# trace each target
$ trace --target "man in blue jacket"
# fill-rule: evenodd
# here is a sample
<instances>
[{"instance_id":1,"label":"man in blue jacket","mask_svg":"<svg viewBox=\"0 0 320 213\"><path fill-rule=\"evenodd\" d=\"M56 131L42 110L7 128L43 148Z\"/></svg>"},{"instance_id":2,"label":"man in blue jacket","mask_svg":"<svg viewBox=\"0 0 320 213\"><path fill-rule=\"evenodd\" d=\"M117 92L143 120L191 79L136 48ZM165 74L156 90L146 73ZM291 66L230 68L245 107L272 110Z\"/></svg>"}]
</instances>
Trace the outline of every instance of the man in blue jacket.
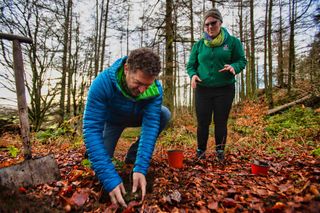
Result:
<instances>
[{"instance_id":1,"label":"man in blue jacket","mask_svg":"<svg viewBox=\"0 0 320 213\"><path fill-rule=\"evenodd\" d=\"M121 134L126 127L134 127L141 126L141 133L138 141L130 147L126 157L126 162L133 162L133 184L132 188L133 194L140 187L143 201L146 191L146 180L145 176L149 167L152 155L157 138L168 122L171 116L170 111L162 105L163 90L159 82L156 78L159 74L161 68L159 56L154 53L148 48L139 48L131 52L129 56L119 59L110 67L99 74L92 84L89 90L87 100L83 121L84 137L89 159L95 172L103 186L109 193L112 203L119 204L125 207L127 206L122 196L126 193L122 180L118 174L112 162L112 159L116 145Z\"/></svg>"}]
</instances>

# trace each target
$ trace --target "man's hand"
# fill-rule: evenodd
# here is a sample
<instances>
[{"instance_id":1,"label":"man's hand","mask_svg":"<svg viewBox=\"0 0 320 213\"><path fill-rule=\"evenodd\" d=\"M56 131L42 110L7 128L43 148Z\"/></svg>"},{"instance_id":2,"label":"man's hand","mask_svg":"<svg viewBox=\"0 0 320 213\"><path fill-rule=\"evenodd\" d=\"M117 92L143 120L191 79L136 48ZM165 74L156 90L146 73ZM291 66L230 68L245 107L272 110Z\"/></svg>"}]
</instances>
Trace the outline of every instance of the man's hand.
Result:
<instances>
[{"instance_id":1,"label":"man's hand","mask_svg":"<svg viewBox=\"0 0 320 213\"><path fill-rule=\"evenodd\" d=\"M117 205L119 204L124 207L127 207L127 205L124 200L122 195L126 194L126 193L123 183L122 183L117 186L110 192L109 193L110 198L112 203Z\"/></svg>"},{"instance_id":2,"label":"man's hand","mask_svg":"<svg viewBox=\"0 0 320 213\"><path fill-rule=\"evenodd\" d=\"M234 76L236 74L234 69L231 65L228 64L224 65L224 68L218 71L221 72L227 72L227 71L232 73Z\"/></svg>"},{"instance_id":3,"label":"man's hand","mask_svg":"<svg viewBox=\"0 0 320 213\"><path fill-rule=\"evenodd\" d=\"M198 82L201 82L201 80L197 75L193 75L191 81L191 85L193 89L195 89L197 85Z\"/></svg>"},{"instance_id":4,"label":"man's hand","mask_svg":"<svg viewBox=\"0 0 320 213\"><path fill-rule=\"evenodd\" d=\"M132 193L135 193L137 191L138 187L140 187L142 192L142 197L141 201L143 201L146 193L146 186L147 184L146 179L144 175L144 174L138 172L134 172L133 175L133 182Z\"/></svg>"}]
</instances>

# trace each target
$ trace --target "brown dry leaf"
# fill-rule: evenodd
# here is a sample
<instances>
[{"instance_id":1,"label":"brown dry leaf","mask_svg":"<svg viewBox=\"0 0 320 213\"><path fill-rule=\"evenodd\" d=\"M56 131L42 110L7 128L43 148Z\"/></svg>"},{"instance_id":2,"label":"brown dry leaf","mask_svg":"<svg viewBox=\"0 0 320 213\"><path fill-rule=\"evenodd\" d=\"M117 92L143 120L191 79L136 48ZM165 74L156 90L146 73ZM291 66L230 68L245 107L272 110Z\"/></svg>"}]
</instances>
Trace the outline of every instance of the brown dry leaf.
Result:
<instances>
[{"instance_id":1,"label":"brown dry leaf","mask_svg":"<svg viewBox=\"0 0 320 213\"><path fill-rule=\"evenodd\" d=\"M2 162L0 164L0 168L8 167L14 163L13 161L8 161L10 160Z\"/></svg>"},{"instance_id":2,"label":"brown dry leaf","mask_svg":"<svg viewBox=\"0 0 320 213\"><path fill-rule=\"evenodd\" d=\"M169 195L164 197L165 202L173 203L171 202L174 201L177 203L180 203L182 198L181 197L181 193L179 191L175 190Z\"/></svg>"},{"instance_id":3,"label":"brown dry leaf","mask_svg":"<svg viewBox=\"0 0 320 213\"><path fill-rule=\"evenodd\" d=\"M315 185L311 185L310 188L310 192L316 196L319 196L319 192L316 186Z\"/></svg>"},{"instance_id":4,"label":"brown dry leaf","mask_svg":"<svg viewBox=\"0 0 320 213\"><path fill-rule=\"evenodd\" d=\"M281 192L284 193L288 191L289 189L293 188L293 185L290 183L287 183L283 184L278 187Z\"/></svg>"},{"instance_id":5,"label":"brown dry leaf","mask_svg":"<svg viewBox=\"0 0 320 213\"><path fill-rule=\"evenodd\" d=\"M166 178L160 177L162 178L158 178L154 181L156 182L160 182L158 183L162 186L164 186L168 185L169 181L167 178Z\"/></svg>"},{"instance_id":6,"label":"brown dry leaf","mask_svg":"<svg viewBox=\"0 0 320 213\"><path fill-rule=\"evenodd\" d=\"M197 206L201 207L205 205L207 203L203 200L199 200L196 204Z\"/></svg>"},{"instance_id":7,"label":"brown dry leaf","mask_svg":"<svg viewBox=\"0 0 320 213\"><path fill-rule=\"evenodd\" d=\"M69 175L70 178L68 179L72 182L76 180L83 175L84 171L82 170L81 170L75 169L77 170L72 170Z\"/></svg>"},{"instance_id":8,"label":"brown dry leaf","mask_svg":"<svg viewBox=\"0 0 320 213\"><path fill-rule=\"evenodd\" d=\"M296 188L295 193L298 194L302 192L310 185L310 181L308 180L301 189L297 189Z\"/></svg>"},{"instance_id":9,"label":"brown dry leaf","mask_svg":"<svg viewBox=\"0 0 320 213\"><path fill-rule=\"evenodd\" d=\"M132 213L136 212L135 207L142 205L137 201L131 201L128 205L126 209L124 209L122 213Z\"/></svg>"},{"instance_id":10,"label":"brown dry leaf","mask_svg":"<svg viewBox=\"0 0 320 213\"><path fill-rule=\"evenodd\" d=\"M257 203L249 203L249 206L254 210L256 210L260 212L264 212L263 209L263 203L261 202Z\"/></svg>"},{"instance_id":11,"label":"brown dry leaf","mask_svg":"<svg viewBox=\"0 0 320 213\"><path fill-rule=\"evenodd\" d=\"M117 209L119 208L118 205L114 204L111 204L111 205L107 207L107 209L103 212L106 213L116 213Z\"/></svg>"},{"instance_id":12,"label":"brown dry leaf","mask_svg":"<svg viewBox=\"0 0 320 213\"><path fill-rule=\"evenodd\" d=\"M293 208L297 208L301 207L301 203L291 202L287 202L287 204L288 206Z\"/></svg>"},{"instance_id":13,"label":"brown dry leaf","mask_svg":"<svg viewBox=\"0 0 320 213\"><path fill-rule=\"evenodd\" d=\"M196 177L194 178L193 178L191 182L196 185L197 188L200 187L202 179L201 181L201 178Z\"/></svg>"},{"instance_id":14,"label":"brown dry leaf","mask_svg":"<svg viewBox=\"0 0 320 213\"><path fill-rule=\"evenodd\" d=\"M71 198L70 199L70 204L72 204L76 205L80 207L84 205L84 204L87 200L89 196L90 190L91 189L79 189L78 191L74 192Z\"/></svg>"},{"instance_id":15,"label":"brown dry leaf","mask_svg":"<svg viewBox=\"0 0 320 213\"><path fill-rule=\"evenodd\" d=\"M267 190L259 188L260 189L256 189L255 193L260 196L263 197L268 196L268 194L269 194Z\"/></svg>"},{"instance_id":16,"label":"brown dry leaf","mask_svg":"<svg viewBox=\"0 0 320 213\"><path fill-rule=\"evenodd\" d=\"M178 177L176 176L174 176L173 179L177 184L179 181Z\"/></svg>"},{"instance_id":17,"label":"brown dry leaf","mask_svg":"<svg viewBox=\"0 0 320 213\"><path fill-rule=\"evenodd\" d=\"M176 207L175 207L169 212L174 213L180 213L180 210Z\"/></svg>"},{"instance_id":18,"label":"brown dry leaf","mask_svg":"<svg viewBox=\"0 0 320 213\"><path fill-rule=\"evenodd\" d=\"M269 184L265 187L269 190L275 192L279 190L277 186Z\"/></svg>"},{"instance_id":19,"label":"brown dry leaf","mask_svg":"<svg viewBox=\"0 0 320 213\"><path fill-rule=\"evenodd\" d=\"M286 206L284 203L280 202L276 202L274 206L271 208L274 210L281 210L285 208Z\"/></svg>"},{"instance_id":20,"label":"brown dry leaf","mask_svg":"<svg viewBox=\"0 0 320 213\"><path fill-rule=\"evenodd\" d=\"M199 213L210 213L210 211L205 207L203 206L199 209L201 210L197 210L194 212Z\"/></svg>"},{"instance_id":21,"label":"brown dry leaf","mask_svg":"<svg viewBox=\"0 0 320 213\"><path fill-rule=\"evenodd\" d=\"M237 204L237 203L234 199L230 198L224 198L222 201L223 206L228 208L232 208L236 206Z\"/></svg>"},{"instance_id":22,"label":"brown dry leaf","mask_svg":"<svg viewBox=\"0 0 320 213\"><path fill-rule=\"evenodd\" d=\"M194 133L194 135L197 131L197 128L191 125L186 125L185 127L187 131L187 132Z\"/></svg>"},{"instance_id":23,"label":"brown dry leaf","mask_svg":"<svg viewBox=\"0 0 320 213\"><path fill-rule=\"evenodd\" d=\"M294 201L297 202L303 202L304 200L304 198L299 196L294 196Z\"/></svg>"},{"instance_id":24,"label":"brown dry leaf","mask_svg":"<svg viewBox=\"0 0 320 213\"><path fill-rule=\"evenodd\" d=\"M210 201L209 200L208 205L207 207L212 210L217 210L218 208L218 202L216 201Z\"/></svg>"}]
</instances>

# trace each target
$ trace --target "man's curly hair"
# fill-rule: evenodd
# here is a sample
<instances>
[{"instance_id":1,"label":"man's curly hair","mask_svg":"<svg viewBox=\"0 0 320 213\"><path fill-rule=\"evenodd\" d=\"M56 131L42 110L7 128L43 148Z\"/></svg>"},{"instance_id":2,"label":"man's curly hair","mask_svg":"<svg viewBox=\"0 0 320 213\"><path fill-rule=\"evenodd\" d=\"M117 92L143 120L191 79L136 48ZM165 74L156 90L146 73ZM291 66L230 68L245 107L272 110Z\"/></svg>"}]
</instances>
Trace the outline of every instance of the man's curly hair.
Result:
<instances>
[{"instance_id":1,"label":"man's curly hair","mask_svg":"<svg viewBox=\"0 0 320 213\"><path fill-rule=\"evenodd\" d=\"M137 48L139 49L132 50L130 53L126 62L130 71L134 72L138 69L142 70L143 72L152 76L158 76L161 70L161 68L160 57L151 50L152 49L146 48Z\"/></svg>"}]
</instances>

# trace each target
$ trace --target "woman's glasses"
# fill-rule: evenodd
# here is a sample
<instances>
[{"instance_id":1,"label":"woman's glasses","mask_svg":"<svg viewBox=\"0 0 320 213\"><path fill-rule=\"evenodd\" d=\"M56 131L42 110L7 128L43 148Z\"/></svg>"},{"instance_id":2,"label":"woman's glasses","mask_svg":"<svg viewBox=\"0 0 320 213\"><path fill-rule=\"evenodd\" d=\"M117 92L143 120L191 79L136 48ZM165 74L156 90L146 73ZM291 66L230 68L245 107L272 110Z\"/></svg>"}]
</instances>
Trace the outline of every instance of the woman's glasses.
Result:
<instances>
[{"instance_id":1,"label":"woman's glasses","mask_svg":"<svg viewBox=\"0 0 320 213\"><path fill-rule=\"evenodd\" d=\"M210 26L214 27L216 25L217 21L211 21L213 22L205 23L205 27L209 27Z\"/></svg>"}]
</instances>

